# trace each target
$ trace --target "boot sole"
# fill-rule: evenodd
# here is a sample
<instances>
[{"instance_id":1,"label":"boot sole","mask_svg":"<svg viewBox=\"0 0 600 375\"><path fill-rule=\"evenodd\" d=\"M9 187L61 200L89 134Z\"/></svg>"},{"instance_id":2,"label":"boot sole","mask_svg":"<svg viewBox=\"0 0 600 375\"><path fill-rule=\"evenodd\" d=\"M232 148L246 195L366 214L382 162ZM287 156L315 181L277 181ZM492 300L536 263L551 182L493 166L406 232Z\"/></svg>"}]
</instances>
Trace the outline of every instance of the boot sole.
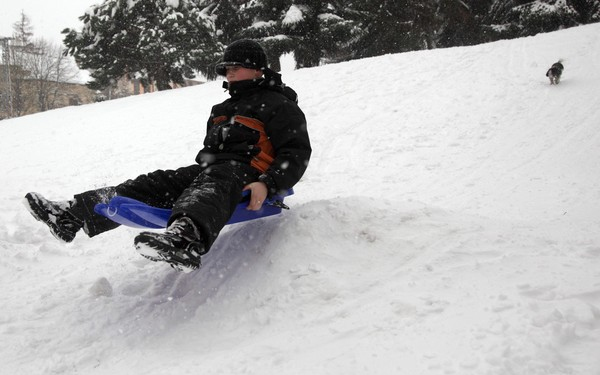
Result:
<instances>
[{"instance_id":1,"label":"boot sole","mask_svg":"<svg viewBox=\"0 0 600 375\"><path fill-rule=\"evenodd\" d=\"M188 273L200 268L200 260L197 265L193 263L188 259L181 256L182 249L167 246L162 242L158 241L152 237L146 236L142 233L136 237L134 245L138 253L147 259L154 261L160 261L168 263L173 268L181 272Z\"/></svg>"},{"instance_id":2,"label":"boot sole","mask_svg":"<svg viewBox=\"0 0 600 375\"><path fill-rule=\"evenodd\" d=\"M57 239L66 243L69 243L73 241L74 237L63 238L55 231L54 227L58 224L50 218L50 214L37 203L40 198L29 193L23 198L23 203L28 212L38 221L42 222L48 226L52 235Z\"/></svg>"}]
</instances>

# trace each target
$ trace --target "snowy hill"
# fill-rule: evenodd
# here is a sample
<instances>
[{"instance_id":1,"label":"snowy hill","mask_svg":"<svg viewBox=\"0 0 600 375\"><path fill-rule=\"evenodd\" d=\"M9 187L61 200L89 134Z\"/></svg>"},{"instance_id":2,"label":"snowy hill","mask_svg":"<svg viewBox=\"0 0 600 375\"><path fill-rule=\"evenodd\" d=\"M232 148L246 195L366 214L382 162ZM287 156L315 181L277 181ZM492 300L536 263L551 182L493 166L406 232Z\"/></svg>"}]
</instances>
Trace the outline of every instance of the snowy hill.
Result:
<instances>
[{"instance_id":1,"label":"snowy hill","mask_svg":"<svg viewBox=\"0 0 600 375\"><path fill-rule=\"evenodd\" d=\"M283 79L300 93L300 105L307 114L314 151L308 172L289 201L292 210L279 219L270 218L228 227L207 256L200 271L184 275L140 257L131 246L136 230L123 227L90 240L82 236L67 246L58 242L24 210L20 200L28 191L38 191L52 199L66 199L78 192L135 177L141 173L190 164L200 146L211 105L227 97L218 83L60 110L0 122L0 252L0 343L0 374L531 374L600 374L600 94L600 23L534 37L469 47L391 55L287 73ZM560 86L549 86L544 71L561 57L566 68Z\"/></svg>"}]
</instances>

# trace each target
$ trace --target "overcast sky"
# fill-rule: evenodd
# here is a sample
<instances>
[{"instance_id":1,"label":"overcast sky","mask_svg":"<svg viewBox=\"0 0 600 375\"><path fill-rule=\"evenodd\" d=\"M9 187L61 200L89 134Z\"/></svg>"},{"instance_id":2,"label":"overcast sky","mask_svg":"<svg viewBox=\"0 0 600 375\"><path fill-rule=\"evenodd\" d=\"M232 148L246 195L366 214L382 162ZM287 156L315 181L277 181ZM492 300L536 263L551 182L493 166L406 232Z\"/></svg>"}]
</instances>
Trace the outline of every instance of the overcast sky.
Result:
<instances>
[{"instance_id":1,"label":"overcast sky","mask_svg":"<svg viewBox=\"0 0 600 375\"><path fill-rule=\"evenodd\" d=\"M13 33L13 24L20 20L20 15L22 10L30 18L33 29L34 37L42 37L53 42L62 43L63 38L61 31L65 28L74 28L79 30L82 24L78 17L84 14L87 9L92 5L97 4L102 2L102 0L58 0L54 1L44 0L2 0L2 4L0 7L0 37L10 37Z\"/></svg>"}]
</instances>

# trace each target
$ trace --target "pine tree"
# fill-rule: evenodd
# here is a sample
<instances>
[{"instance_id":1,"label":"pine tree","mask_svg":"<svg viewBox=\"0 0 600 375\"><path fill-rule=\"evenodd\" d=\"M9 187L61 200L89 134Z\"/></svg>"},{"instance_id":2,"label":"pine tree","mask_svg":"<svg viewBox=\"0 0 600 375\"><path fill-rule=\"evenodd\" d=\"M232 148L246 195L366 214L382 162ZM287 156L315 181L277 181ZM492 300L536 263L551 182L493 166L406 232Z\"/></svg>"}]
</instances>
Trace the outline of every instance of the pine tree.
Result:
<instances>
[{"instance_id":1,"label":"pine tree","mask_svg":"<svg viewBox=\"0 0 600 375\"><path fill-rule=\"evenodd\" d=\"M354 43L362 34L360 27L360 20L354 17L355 13L351 6L351 2L343 1L297 0L290 7L282 21L284 33L297 42L294 47L295 56L299 66L317 66L321 61L334 62L348 60L353 54Z\"/></svg>"},{"instance_id":2,"label":"pine tree","mask_svg":"<svg viewBox=\"0 0 600 375\"><path fill-rule=\"evenodd\" d=\"M348 58L350 54L348 50L351 40L358 29L357 25L351 20L346 19L344 13L346 9L343 1L299 0L245 0L239 1L239 11L232 20L229 15L231 13L227 5L231 2L212 0L211 5L211 15L215 16L218 33L220 41L227 44L236 39L245 38L253 39L261 43L265 49L272 69L279 70L279 59L282 54L293 52L295 56L298 67L307 67L319 65L321 61L340 61Z\"/></svg>"},{"instance_id":3,"label":"pine tree","mask_svg":"<svg viewBox=\"0 0 600 375\"><path fill-rule=\"evenodd\" d=\"M538 0L528 4L523 5L514 9L515 17L518 16L522 28L519 36L527 36L534 35L538 33L554 31L563 28L572 27L577 25L577 13L565 0L545 1Z\"/></svg>"},{"instance_id":4,"label":"pine tree","mask_svg":"<svg viewBox=\"0 0 600 375\"><path fill-rule=\"evenodd\" d=\"M282 54L290 52L294 50L296 42L282 31L282 20L285 15L286 11L293 2L290 0L255 0L246 2L240 9L241 13L240 27L235 35L235 39L244 38L249 38L258 41L265 49L270 66L273 70L280 71L280 66L279 59Z\"/></svg>"},{"instance_id":5,"label":"pine tree","mask_svg":"<svg viewBox=\"0 0 600 375\"><path fill-rule=\"evenodd\" d=\"M68 53L74 56L80 68L90 70L94 81L89 84L92 89L104 88L124 76L140 78L145 87L154 82L159 90L170 89L172 83L183 84L185 78L193 78L196 71L210 73L222 47L216 41L213 22L201 10L198 5L190 1L168 0L105 0L103 3L94 7L80 18L84 24L81 32L68 29L62 31L65 35L64 42L68 49Z\"/></svg>"},{"instance_id":6,"label":"pine tree","mask_svg":"<svg viewBox=\"0 0 600 375\"><path fill-rule=\"evenodd\" d=\"M570 0L569 3L577 12L578 15L577 20L580 23L584 24L596 22L600 22L600 0Z\"/></svg>"},{"instance_id":7,"label":"pine tree","mask_svg":"<svg viewBox=\"0 0 600 375\"><path fill-rule=\"evenodd\" d=\"M17 116L23 115L32 105L27 95L25 88L25 82L30 75L29 64L29 57L33 51L33 27L29 17L23 12L21 12L20 19L13 24L13 36L14 40L11 46L10 60L9 64L6 68L11 70L11 78L12 102L13 114Z\"/></svg>"},{"instance_id":8,"label":"pine tree","mask_svg":"<svg viewBox=\"0 0 600 375\"><path fill-rule=\"evenodd\" d=\"M296 1L289 7L281 21L281 29L285 35L293 41L293 50L298 68L318 66L324 53L325 41L326 36L321 33L321 25L318 18L321 11L322 1L317 0L309 1Z\"/></svg>"},{"instance_id":9,"label":"pine tree","mask_svg":"<svg viewBox=\"0 0 600 375\"><path fill-rule=\"evenodd\" d=\"M575 26L579 23L577 20L580 16L574 7L573 7L565 0L538 0L534 1L514 0L496 0L492 6L489 14L485 22L489 25L489 27L496 35L491 36L495 39L506 38L513 38L534 35L538 33L554 31L563 28Z\"/></svg>"},{"instance_id":10,"label":"pine tree","mask_svg":"<svg viewBox=\"0 0 600 375\"><path fill-rule=\"evenodd\" d=\"M416 50L435 48L436 44L435 32L438 28L439 21L436 17L436 5L435 0L402 0L398 1L386 0L362 0L354 2L358 13L362 15L361 26L364 31L363 35L356 45L356 57L366 57Z\"/></svg>"},{"instance_id":11,"label":"pine tree","mask_svg":"<svg viewBox=\"0 0 600 375\"><path fill-rule=\"evenodd\" d=\"M439 22L439 26L435 36L437 41L436 46L441 47L462 46L475 44L480 41L481 30L477 21L477 17L471 5L461 0L440 0L438 4L436 17ZM474 2L480 3L479 0Z\"/></svg>"},{"instance_id":12,"label":"pine tree","mask_svg":"<svg viewBox=\"0 0 600 375\"><path fill-rule=\"evenodd\" d=\"M21 12L20 20L13 24L13 31L14 45L20 48L25 48L30 47L32 43L33 33L33 27L30 18L23 12Z\"/></svg>"},{"instance_id":13,"label":"pine tree","mask_svg":"<svg viewBox=\"0 0 600 375\"><path fill-rule=\"evenodd\" d=\"M243 14L244 12L239 9L238 2L240 1L224 0L204 0L199 3L204 9L203 12L209 14L214 21L214 25L216 32L219 41L225 45L227 45L236 40L243 26L244 19Z\"/></svg>"}]
</instances>

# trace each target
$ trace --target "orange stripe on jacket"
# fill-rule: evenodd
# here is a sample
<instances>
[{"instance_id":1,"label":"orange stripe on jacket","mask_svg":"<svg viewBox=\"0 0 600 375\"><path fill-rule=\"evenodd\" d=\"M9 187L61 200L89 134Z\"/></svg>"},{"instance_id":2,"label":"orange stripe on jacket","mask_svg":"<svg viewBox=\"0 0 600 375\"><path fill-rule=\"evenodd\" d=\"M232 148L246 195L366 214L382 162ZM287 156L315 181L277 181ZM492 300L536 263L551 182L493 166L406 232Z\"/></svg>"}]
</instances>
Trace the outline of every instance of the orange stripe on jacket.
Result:
<instances>
[{"instance_id":1,"label":"orange stripe on jacket","mask_svg":"<svg viewBox=\"0 0 600 375\"><path fill-rule=\"evenodd\" d=\"M228 118L228 117L223 115L215 118L213 118L213 124L216 125L227 120Z\"/></svg>"},{"instance_id":2,"label":"orange stripe on jacket","mask_svg":"<svg viewBox=\"0 0 600 375\"><path fill-rule=\"evenodd\" d=\"M233 119L236 122L259 132L260 136L257 145L261 151L252 159L251 166L263 173L270 167L274 160L275 156L274 148L267 135L264 129L264 124L260 121L256 119L248 117L236 115Z\"/></svg>"}]
</instances>

